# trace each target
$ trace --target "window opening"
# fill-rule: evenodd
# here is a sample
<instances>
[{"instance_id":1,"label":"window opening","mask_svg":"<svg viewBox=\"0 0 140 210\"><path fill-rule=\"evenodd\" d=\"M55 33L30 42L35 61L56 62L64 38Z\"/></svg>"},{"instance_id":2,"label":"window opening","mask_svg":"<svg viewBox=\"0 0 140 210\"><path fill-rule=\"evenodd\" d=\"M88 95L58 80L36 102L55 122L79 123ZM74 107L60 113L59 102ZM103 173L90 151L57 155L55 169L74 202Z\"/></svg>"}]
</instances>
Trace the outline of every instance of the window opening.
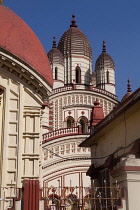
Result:
<instances>
[{"instance_id":1,"label":"window opening","mask_svg":"<svg viewBox=\"0 0 140 210\"><path fill-rule=\"evenodd\" d=\"M81 118L80 123L82 128L82 132L83 134L86 133L87 129L86 131L86 122L82 119Z\"/></svg>"},{"instance_id":2,"label":"window opening","mask_svg":"<svg viewBox=\"0 0 140 210\"><path fill-rule=\"evenodd\" d=\"M102 199L102 203L103 207L108 206L110 206L110 200L106 198L110 198L110 177L109 170L107 169L104 170L99 172L99 178L98 176L99 185L100 189L101 187L101 195L103 199Z\"/></svg>"},{"instance_id":3,"label":"window opening","mask_svg":"<svg viewBox=\"0 0 140 210\"><path fill-rule=\"evenodd\" d=\"M72 118L68 118L67 121L67 128L73 127L74 125L74 119Z\"/></svg>"},{"instance_id":4,"label":"window opening","mask_svg":"<svg viewBox=\"0 0 140 210\"><path fill-rule=\"evenodd\" d=\"M59 68L55 67L55 80L59 79L58 78L58 69Z\"/></svg>"},{"instance_id":5,"label":"window opening","mask_svg":"<svg viewBox=\"0 0 140 210\"><path fill-rule=\"evenodd\" d=\"M107 69L106 75L107 79L107 83L109 83L109 71Z\"/></svg>"},{"instance_id":6,"label":"window opening","mask_svg":"<svg viewBox=\"0 0 140 210\"><path fill-rule=\"evenodd\" d=\"M81 83L81 71L80 67L76 67L76 83Z\"/></svg>"}]
</instances>

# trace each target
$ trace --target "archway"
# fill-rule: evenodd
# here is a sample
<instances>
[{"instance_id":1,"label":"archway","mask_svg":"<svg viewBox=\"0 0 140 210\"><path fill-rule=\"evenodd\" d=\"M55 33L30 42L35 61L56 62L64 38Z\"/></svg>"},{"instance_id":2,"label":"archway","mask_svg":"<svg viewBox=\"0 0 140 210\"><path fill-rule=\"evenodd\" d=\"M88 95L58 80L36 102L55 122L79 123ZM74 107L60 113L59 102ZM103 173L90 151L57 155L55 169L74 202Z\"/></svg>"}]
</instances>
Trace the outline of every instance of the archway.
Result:
<instances>
[{"instance_id":1,"label":"archway","mask_svg":"<svg viewBox=\"0 0 140 210\"><path fill-rule=\"evenodd\" d=\"M67 128L74 127L74 118L70 116L70 117L67 118Z\"/></svg>"},{"instance_id":2,"label":"archway","mask_svg":"<svg viewBox=\"0 0 140 210\"><path fill-rule=\"evenodd\" d=\"M88 119L85 117L81 117L79 120L80 126L81 124L82 132L83 134L87 133L87 127Z\"/></svg>"}]
</instances>

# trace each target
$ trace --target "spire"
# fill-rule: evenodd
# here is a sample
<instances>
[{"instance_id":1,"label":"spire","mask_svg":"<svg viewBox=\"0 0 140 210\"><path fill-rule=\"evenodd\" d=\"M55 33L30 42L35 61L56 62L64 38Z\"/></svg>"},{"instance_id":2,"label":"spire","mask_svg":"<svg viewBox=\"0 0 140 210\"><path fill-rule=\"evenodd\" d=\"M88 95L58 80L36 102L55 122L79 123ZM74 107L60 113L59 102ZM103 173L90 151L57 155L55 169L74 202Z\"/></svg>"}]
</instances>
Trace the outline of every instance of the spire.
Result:
<instances>
[{"instance_id":1,"label":"spire","mask_svg":"<svg viewBox=\"0 0 140 210\"><path fill-rule=\"evenodd\" d=\"M54 35L53 40L53 44L52 48L56 48L56 37Z\"/></svg>"},{"instance_id":2,"label":"spire","mask_svg":"<svg viewBox=\"0 0 140 210\"><path fill-rule=\"evenodd\" d=\"M4 1L5 0L0 0L0 5L2 5Z\"/></svg>"},{"instance_id":3,"label":"spire","mask_svg":"<svg viewBox=\"0 0 140 210\"><path fill-rule=\"evenodd\" d=\"M73 13L72 18L71 24L72 23L70 26L71 27L77 27L76 20L75 19L75 15Z\"/></svg>"},{"instance_id":4,"label":"spire","mask_svg":"<svg viewBox=\"0 0 140 210\"><path fill-rule=\"evenodd\" d=\"M128 81L127 86L127 92L123 97L121 101L122 102L128 98L132 93L130 81L128 78L127 83Z\"/></svg>"},{"instance_id":5,"label":"spire","mask_svg":"<svg viewBox=\"0 0 140 210\"><path fill-rule=\"evenodd\" d=\"M130 80L128 79L127 83L128 81L127 88L127 92L132 92L131 87Z\"/></svg>"},{"instance_id":6,"label":"spire","mask_svg":"<svg viewBox=\"0 0 140 210\"><path fill-rule=\"evenodd\" d=\"M102 48L102 52L106 52L106 43L107 42L103 41Z\"/></svg>"}]
</instances>

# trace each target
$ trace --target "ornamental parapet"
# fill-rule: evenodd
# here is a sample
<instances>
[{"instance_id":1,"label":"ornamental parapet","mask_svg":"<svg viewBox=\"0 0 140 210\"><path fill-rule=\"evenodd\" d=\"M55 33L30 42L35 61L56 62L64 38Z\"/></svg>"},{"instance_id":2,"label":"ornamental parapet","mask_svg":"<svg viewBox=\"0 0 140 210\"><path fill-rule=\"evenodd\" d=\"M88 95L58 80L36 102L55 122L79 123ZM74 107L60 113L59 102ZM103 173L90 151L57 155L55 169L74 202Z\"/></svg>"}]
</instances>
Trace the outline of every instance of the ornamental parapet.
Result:
<instances>
[{"instance_id":1,"label":"ornamental parapet","mask_svg":"<svg viewBox=\"0 0 140 210\"><path fill-rule=\"evenodd\" d=\"M53 95L63 92L68 91L75 90L79 90L92 91L96 93L99 93L107 96L115 100L118 100L118 97L110 92L99 88L94 87L90 85L78 84L71 84L73 85L69 85L62 87L61 87L54 89L50 95L50 96Z\"/></svg>"},{"instance_id":2,"label":"ornamental parapet","mask_svg":"<svg viewBox=\"0 0 140 210\"><path fill-rule=\"evenodd\" d=\"M43 134L43 143L44 143L48 141L53 140L53 139L63 137L63 136L76 135L82 134L83 135L81 126L76 126L78 127L63 128L49 132L45 134ZM88 134L90 133L85 133Z\"/></svg>"},{"instance_id":3,"label":"ornamental parapet","mask_svg":"<svg viewBox=\"0 0 140 210\"><path fill-rule=\"evenodd\" d=\"M118 99L118 97L110 92L102 89L96 88L93 87L93 91L96 92L106 95L116 100Z\"/></svg>"},{"instance_id":4,"label":"ornamental parapet","mask_svg":"<svg viewBox=\"0 0 140 210\"><path fill-rule=\"evenodd\" d=\"M52 95L63 92L70 90L74 89L73 88L70 84L69 86L66 86L58 88L53 89L52 93L49 95Z\"/></svg>"}]
</instances>

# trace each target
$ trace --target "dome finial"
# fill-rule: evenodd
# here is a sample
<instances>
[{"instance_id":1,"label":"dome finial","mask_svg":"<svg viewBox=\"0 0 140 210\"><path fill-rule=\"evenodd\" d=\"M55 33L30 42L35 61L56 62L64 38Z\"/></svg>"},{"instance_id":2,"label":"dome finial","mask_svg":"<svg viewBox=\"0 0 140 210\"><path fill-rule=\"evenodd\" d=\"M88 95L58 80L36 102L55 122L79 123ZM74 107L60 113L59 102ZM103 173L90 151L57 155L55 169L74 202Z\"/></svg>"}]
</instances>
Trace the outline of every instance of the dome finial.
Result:
<instances>
[{"instance_id":1,"label":"dome finial","mask_svg":"<svg viewBox=\"0 0 140 210\"><path fill-rule=\"evenodd\" d=\"M0 0L0 4L1 6L4 2L4 0Z\"/></svg>"},{"instance_id":2,"label":"dome finial","mask_svg":"<svg viewBox=\"0 0 140 210\"><path fill-rule=\"evenodd\" d=\"M121 101L122 102L127 99L131 94L132 96L131 83L130 85L130 80L128 78L127 83L128 81L127 86L127 92L123 97Z\"/></svg>"},{"instance_id":3,"label":"dome finial","mask_svg":"<svg viewBox=\"0 0 140 210\"><path fill-rule=\"evenodd\" d=\"M54 35L53 40L53 44L52 48L56 48L56 37Z\"/></svg>"},{"instance_id":4,"label":"dome finial","mask_svg":"<svg viewBox=\"0 0 140 210\"><path fill-rule=\"evenodd\" d=\"M102 48L102 52L106 52L106 43L107 42L103 41Z\"/></svg>"},{"instance_id":5,"label":"dome finial","mask_svg":"<svg viewBox=\"0 0 140 210\"><path fill-rule=\"evenodd\" d=\"M131 87L130 80L128 79L127 83L128 81L127 88L127 92L132 92Z\"/></svg>"},{"instance_id":6,"label":"dome finial","mask_svg":"<svg viewBox=\"0 0 140 210\"><path fill-rule=\"evenodd\" d=\"M72 23L70 26L71 27L77 27L76 20L75 19L75 15L73 13L72 18L71 24Z\"/></svg>"}]
</instances>

